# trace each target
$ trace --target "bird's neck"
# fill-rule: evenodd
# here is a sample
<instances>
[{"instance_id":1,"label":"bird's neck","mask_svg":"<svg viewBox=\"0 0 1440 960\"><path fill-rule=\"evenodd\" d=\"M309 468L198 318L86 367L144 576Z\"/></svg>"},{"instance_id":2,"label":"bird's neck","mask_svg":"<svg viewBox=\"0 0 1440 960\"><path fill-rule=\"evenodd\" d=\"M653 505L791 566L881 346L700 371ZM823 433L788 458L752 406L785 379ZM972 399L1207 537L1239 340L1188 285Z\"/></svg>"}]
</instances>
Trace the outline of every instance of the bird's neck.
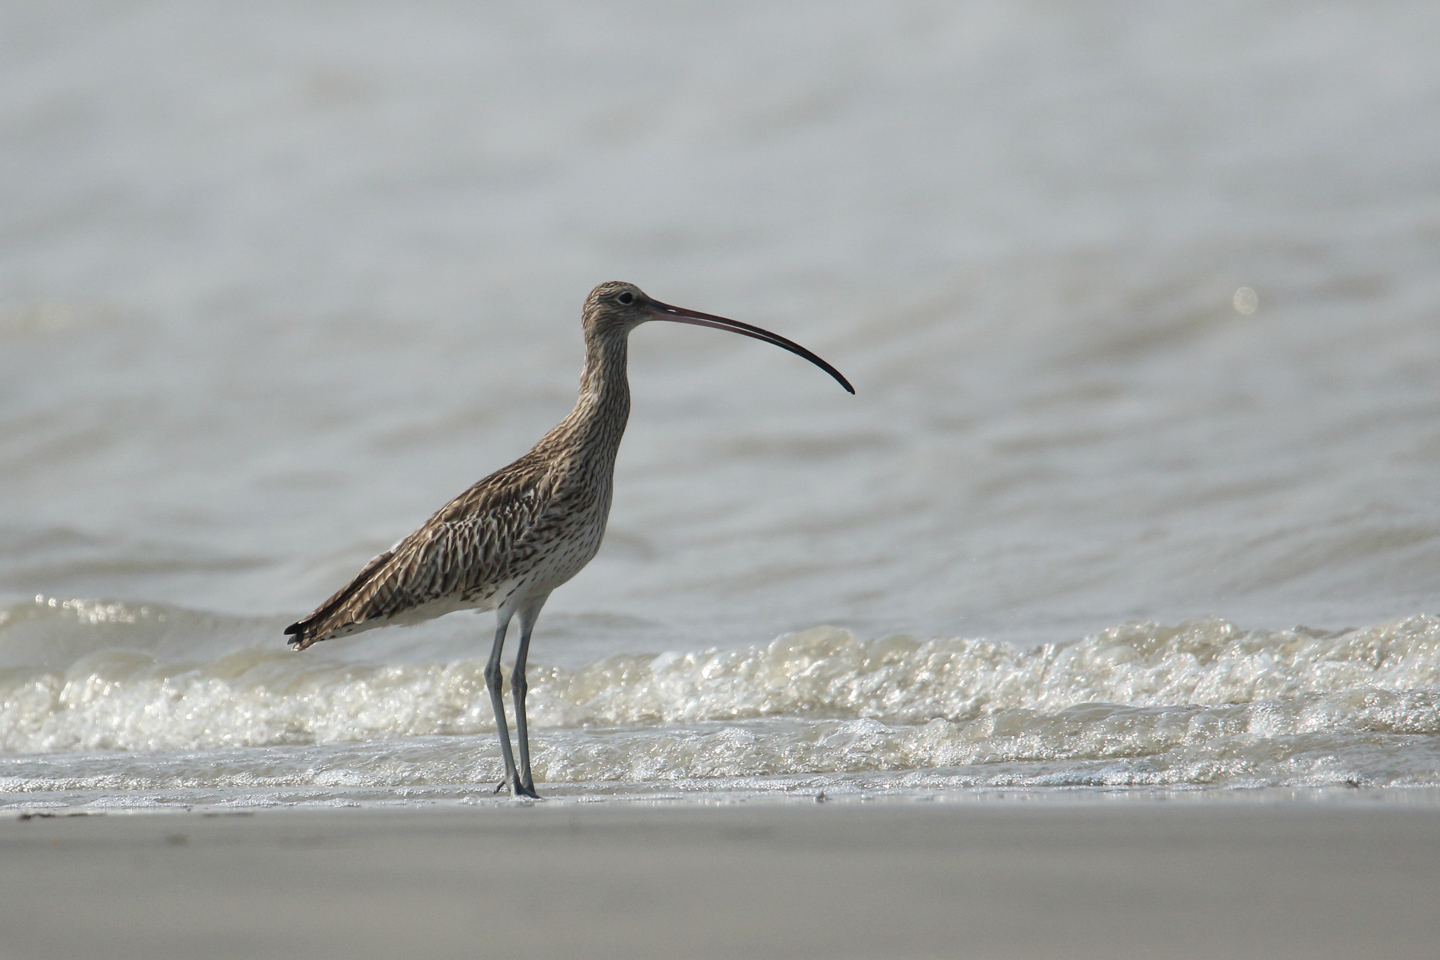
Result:
<instances>
[{"instance_id":1,"label":"bird's neck","mask_svg":"<svg viewBox=\"0 0 1440 960\"><path fill-rule=\"evenodd\" d=\"M627 371L628 338L626 331L615 331L586 338L586 358L575 408L567 419L575 439L587 445L596 444L613 454L618 447L628 419L630 399Z\"/></svg>"}]
</instances>

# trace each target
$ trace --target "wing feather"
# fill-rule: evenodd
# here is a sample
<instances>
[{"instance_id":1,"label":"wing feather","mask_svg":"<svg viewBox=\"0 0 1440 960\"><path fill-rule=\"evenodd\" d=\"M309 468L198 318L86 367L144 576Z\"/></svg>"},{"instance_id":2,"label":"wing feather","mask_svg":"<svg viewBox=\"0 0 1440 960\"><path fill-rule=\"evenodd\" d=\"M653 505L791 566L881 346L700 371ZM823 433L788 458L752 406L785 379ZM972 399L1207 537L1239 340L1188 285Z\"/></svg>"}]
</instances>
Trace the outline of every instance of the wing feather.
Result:
<instances>
[{"instance_id":1,"label":"wing feather","mask_svg":"<svg viewBox=\"0 0 1440 960\"><path fill-rule=\"evenodd\" d=\"M368 622L389 619L427 603L445 600L474 600L490 588L524 573L539 557L538 539L529 535L541 522L549 500L546 473L527 462L528 456L482 480L446 504L419 529L373 560L350 582L307 617L285 629L292 646L301 650L316 642L360 628Z\"/></svg>"}]
</instances>

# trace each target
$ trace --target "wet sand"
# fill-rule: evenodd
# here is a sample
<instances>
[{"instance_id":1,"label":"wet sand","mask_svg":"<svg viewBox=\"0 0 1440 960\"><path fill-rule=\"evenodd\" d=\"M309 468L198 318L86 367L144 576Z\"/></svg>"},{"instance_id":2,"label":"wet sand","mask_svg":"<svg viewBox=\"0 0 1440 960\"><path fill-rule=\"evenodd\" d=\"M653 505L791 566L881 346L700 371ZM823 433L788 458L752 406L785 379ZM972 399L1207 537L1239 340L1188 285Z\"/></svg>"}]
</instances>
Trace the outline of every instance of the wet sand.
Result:
<instances>
[{"instance_id":1,"label":"wet sand","mask_svg":"<svg viewBox=\"0 0 1440 960\"><path fill-rule=\"evenodd\" d=\"M9 958L146 957L674 957L1057 958L1122 957L1434 957L1440 930L1440 810L1380 804L1072 803L882 804L832 803L660 807L611 803L430 809L297 810L234 814L59 816L0 820L0 956Z\"/></svg>"}]
</instances>

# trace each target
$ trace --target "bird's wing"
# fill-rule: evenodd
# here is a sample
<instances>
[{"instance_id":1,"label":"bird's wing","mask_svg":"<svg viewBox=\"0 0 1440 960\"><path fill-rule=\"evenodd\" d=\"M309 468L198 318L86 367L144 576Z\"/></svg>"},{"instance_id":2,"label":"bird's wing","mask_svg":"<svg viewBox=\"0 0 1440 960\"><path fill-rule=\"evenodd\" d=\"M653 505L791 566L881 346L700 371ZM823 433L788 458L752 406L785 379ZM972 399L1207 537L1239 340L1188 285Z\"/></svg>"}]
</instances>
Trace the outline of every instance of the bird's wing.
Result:
<instances>
[{"instance_id":1,"label":"bird's wing","mask_svg":"<svg viewBox=\"0 0 1440 960\"><path fill-rule=\"evenodd\" d=\"M523 469L524 459L478 482L438 511L426 524L368 563L361 573L307 617L285 629L298 650L374 619L387 619L430 602L447 599L465 600L521 573L539 556L539 542L528 535L541 520L549 499L544 473Z\"/></svg>"}]
</instances>

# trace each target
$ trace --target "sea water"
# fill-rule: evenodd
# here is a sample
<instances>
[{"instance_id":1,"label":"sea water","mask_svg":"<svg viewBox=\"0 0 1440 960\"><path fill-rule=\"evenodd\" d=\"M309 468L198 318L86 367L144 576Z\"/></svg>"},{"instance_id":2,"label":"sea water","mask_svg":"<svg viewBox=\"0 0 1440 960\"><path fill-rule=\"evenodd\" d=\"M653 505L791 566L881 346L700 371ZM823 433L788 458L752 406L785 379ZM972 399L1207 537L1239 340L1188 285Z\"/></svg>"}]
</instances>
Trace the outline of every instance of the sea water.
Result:
<instances>
[{"instance_id":1,"label":"sea water","mask_svg":"<svg viewBox=\"0 0 1440 960\"><path fill-rule=\"evenodd\" d=\"M630 279L660 299L775 329L825 356L857 385L853 398L804 361L754 341L657 322L632 335L633 414L618 466L611 524L598 559L548 602L530 658L532 737L541 793L931 792L975 787L1440 787L1440 380L1440 9L1428 3L803 3L780 5L178 3L8 5L0 19L0 806L335 802L488 796L502 770L481 672L494 627L488 615L461 614L288 652L280 632L465 486L518 455L569 410L582 356L577 310L595 282Z\"/></svg>"}]
</instances>

